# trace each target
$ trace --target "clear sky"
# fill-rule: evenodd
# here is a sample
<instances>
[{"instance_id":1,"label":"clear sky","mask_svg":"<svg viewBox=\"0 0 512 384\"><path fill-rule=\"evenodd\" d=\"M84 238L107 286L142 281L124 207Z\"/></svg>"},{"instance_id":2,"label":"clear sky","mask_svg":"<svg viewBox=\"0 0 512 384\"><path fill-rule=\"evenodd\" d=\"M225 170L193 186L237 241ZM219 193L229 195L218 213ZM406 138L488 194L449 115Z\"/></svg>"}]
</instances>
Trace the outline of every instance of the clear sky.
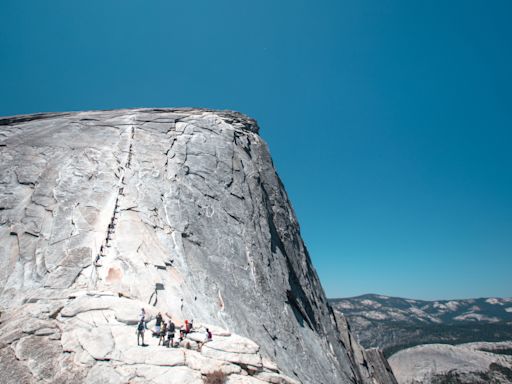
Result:
<instances>
[{"instance_id":1,"label":"clear sky","mask_svg":"<svg viewBox=\"0 0 512 384\"><path fill-rule=\"evenodd\" d=\"M282 177L301 224L302 232L326 291L331 298L370 292L426 299L512 295L512 1L445 1L333 0L317 1L235 0L171 1L95 0L81 1L1 0L0 5L0 115L53 111L139 107L192 106L239 110L259 120L262 137L269 143L277 170Z\"/></svg>"}]
</instances>

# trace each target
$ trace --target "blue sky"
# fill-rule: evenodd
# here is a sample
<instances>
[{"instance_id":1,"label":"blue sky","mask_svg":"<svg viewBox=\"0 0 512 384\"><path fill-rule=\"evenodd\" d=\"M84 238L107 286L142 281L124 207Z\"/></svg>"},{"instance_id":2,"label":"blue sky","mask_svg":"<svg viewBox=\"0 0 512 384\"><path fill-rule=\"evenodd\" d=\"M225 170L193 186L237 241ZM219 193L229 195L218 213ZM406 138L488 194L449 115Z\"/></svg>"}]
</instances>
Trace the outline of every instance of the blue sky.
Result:
<instances>
[{"instance_id":1,"label":"blue sky","mask_svg":"<svg viewBox=\"0 0 512 384\"><path fill-rule=\"evenodd\" d=\"M329 297L348 296L371 292L427 299L487 296L512 296L512 30L510 1L391 1L387 0L319 1L128 1L91 0L86 2L3 0L0 4L0 115L53 111L139 107L192 106L239 110L259 120L262 137L269 143L277 169L284 182L299 219L304 239Z\"/></svg>"}]
</instances>

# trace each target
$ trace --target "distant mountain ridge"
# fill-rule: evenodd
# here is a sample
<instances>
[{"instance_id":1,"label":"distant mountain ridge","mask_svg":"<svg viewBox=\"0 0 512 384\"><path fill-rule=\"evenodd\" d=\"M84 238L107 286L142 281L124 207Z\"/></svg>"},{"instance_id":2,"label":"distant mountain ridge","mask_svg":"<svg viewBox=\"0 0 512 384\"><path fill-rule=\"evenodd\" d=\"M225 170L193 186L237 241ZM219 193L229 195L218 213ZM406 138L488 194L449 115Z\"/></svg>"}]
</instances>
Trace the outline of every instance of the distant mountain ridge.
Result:
<instances>
[{"instance_id":1,"label":"distant mountain ridge","mask_svg":"<svg viewBox=\"0 0 512 384\"><path fill-rule=\"evenodd\" d=\"M348 318L363 347L381 347L388 356L397 351L414 345L430 343L446 343L455 344L479 341L497 341L512 340L512 298L484 298L453 300L441 300L431 301L401 298L375 294L368 294L355 297L333 299L329 300L332 306Z\"/></svg>"}]
</instances>

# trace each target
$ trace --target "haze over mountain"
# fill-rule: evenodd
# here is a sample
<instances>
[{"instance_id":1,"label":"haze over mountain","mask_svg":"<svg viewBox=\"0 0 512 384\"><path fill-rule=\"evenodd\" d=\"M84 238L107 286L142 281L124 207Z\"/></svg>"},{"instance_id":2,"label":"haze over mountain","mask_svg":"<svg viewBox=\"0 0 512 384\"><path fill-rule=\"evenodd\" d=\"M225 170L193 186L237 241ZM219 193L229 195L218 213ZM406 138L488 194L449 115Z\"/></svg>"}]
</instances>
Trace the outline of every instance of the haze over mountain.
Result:
<instances>
[{"instance_id":1,"label":"haze over mountain","mask_svg":"<svg viewBox=\"0 0 512 384\"><path fill-rule=\"evenodd\" d=\"M349 319L353 331L357 334L362 345L366 347L382 347L387 356L407 347L427 343L446 343L455 344L478 341L495 341L512 340L512 298L481 298L473 299L428 301L385 296L386 295L368 294L356 297L335 299L329 300L333 307L345 315Z\"/></svg>"}]
</instances>

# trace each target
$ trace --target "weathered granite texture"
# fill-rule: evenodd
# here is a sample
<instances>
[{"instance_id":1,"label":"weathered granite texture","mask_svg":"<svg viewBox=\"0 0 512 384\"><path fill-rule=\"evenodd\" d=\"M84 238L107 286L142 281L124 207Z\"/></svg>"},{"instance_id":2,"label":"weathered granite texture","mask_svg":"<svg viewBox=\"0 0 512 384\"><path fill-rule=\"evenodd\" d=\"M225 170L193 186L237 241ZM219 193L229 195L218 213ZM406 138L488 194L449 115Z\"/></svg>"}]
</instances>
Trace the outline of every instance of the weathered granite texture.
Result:
<instances>
[{"instance_id":1,"label":"weathered granite texture","mask_svg":"<svg viewBox=\"0 0 512 384\"><path fill-rule=\"evenodd\" d=\"M159 346L158 338L150 337L155 322L150 320L145 339L146 347L136 345L135 327L130 324L137 323L139 307L146 307L148 320L153 319L157 313L156 308L141 302L105 292L89 292L66 298L37 299L9 311L2 318L0 342L0 383L151 383L202 384L204 378L216 371L223 372L229 380L232 376L240 378L236 382L245 384L256 383L272 383L295 384L300 382L282 374L276 364L261 355L259 346L250 340L217 327L196 324L193 332L189 334L174 348ZM213 340L206 342L206 326L213 332Z\"/></svg>"},{"instance_id":2,"label":"weathered granite texture","mask_svg":"<svg viewBox=\"0 0 512 384\"><path fill-rule=\"evenodd\" d=\"M464 384L512 384L512 357L510 353L512 349L512 341L506 342L478 342L455 345L441 344L424 344L402 350L391 356L389 361L395 373L399 384L459 383Z\"/></svg>"},{"instance_id":3,"label":"weathered granite texture","mask_svg":"<svg viewBox=\"0 0 512 384\"><path fill-rule=\"evenodd\" d=\"M371 384L398 384L393 372L387 360L384 356L381 350L375 348L371 349L364 349L355 338L353 333L347 320L340 312L334 311L335 318L342 344L346 350L353 368L354 375L358 383Z\"/></svg>"},{"instance_id":4,"label":"weathered granite texture","mask_svg":"<svg viewBox=\"0 0 512 384\"><path fill-rule=\"evenodd\" d=\"M18 116L0 119L0 303L1 311L0 370L8 369L13 382L160 382L193 383L201 381L204 366L220 367L229 375L228 383L295 383L367 383L339 334L336 319L327 301L299 232L299 226L255 121L235 112L192 109L141 109ZM162 347L139 348L135 345L134 324L141 305L152 315L159 311L170 314L177 323L192 318L201 323L223 328L240 335L205 347L194 353L181 349L161 351ZM250 337L253 341L237 343L238 337Z\"/></svg>"}]
</instances>

